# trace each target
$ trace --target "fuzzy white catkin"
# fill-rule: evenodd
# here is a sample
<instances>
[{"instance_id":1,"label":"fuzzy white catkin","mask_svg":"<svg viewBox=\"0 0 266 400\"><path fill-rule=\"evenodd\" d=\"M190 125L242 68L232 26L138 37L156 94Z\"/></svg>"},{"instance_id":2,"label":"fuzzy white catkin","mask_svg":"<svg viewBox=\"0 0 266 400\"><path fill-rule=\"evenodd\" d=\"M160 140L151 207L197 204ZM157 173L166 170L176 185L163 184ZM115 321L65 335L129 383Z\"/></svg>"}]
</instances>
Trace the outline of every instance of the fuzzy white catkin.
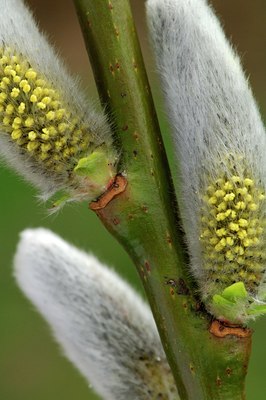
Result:
<instances>
[{"instance_id":1,"label":"fuzzy white catkin","mask_svg":"<svg viewBox=\"0 0 266 400\"><path fill-rule=\"evenodd\" d=\"M211 219L207 214L208 208L215 214L223 191L227 192L226 205L220 205L222 212L228 207L228 215L234 207L240 207L240 203L236 206L236 202L239 195L237 175L242 183L246 177L253 179L254 187L258 188L254 196L262 198L266 187L266 139L265 130L250 88L242 70L239 59L226 39L220 24L208 2L204 0L148 0L146 4L148 24L167 107L167 111L171 124L177 159L180 164L180 171L182 186L182 195L179 200L183 223L191 256L191 265L193 273L198 279L203 296L215 292L217 288L215 283L226 277L221 288L243 278L248 289L250 283L252 296L256 296L262 287L262 277L266 268L262 266L250 267L251 273L247 272L248 251L256 251L254 238L233 248L233 240L236 245L240 240L236 232L239 226L231 225L232 230L225 229L218 231L220 222L213 221L212 229L209 225L204 233L202 232L201 217L207 225ZM216 258L220 257L220 265L214 266L215 250L209 260L209 267L203 259L203 252L210 254L212 250L204 250L200 238L202 234L210 237L215 246L218 240L222 240L217 249L223 246L223 250L217 250ZM265 204L261 206L253 205L249 208L258 208L257 215L248 214L245 203L245 220L242 224L265 219ZM240 255L231 271L222 267L223 259L232 262ZM265 262L264 254L259 252L258 263ZM216 195L210 195L208 190L215 192L218 188L223 189ZM218 186L224 184L223 179L228 179L227 189ZM256 240L261 242L265 237L265 230ZM221 237L223 233L229 235L228 246L224 243L228 239ZM219 214L218 220L227 217ZM243 238L248 233L241 230ZM235 196L235 200L229 201L230 196ZM241 252L243 247L245 254L236 254ZM240 188L243 193L248 188ZM231 185L231 179L237 182ZM233 189L237 194L230 194ZM258 275L256 268L261 270ZM248 245L253 241L253 247ZM217 232L220 237L215 236Z\"/></svg>"},{"instance_id":2,"label":"fuzzy white catkin","mask_svg":"<svg viewBox=\"0 0 266 400\"><path fill-rule=\"evenodd\" d=\"M1 55L0 78L2 85L0 91L6 99L1 98L0 127L0 153L11 167L41 190L44 198L50 197L54 192L71 187L72 193L70 197L80 198L91 198L90 193L98 183L89 183L78 177L74 177L73 170L81 157L85 157L93 152L98 146L104 146L107 160L110 164L114 163L115 157L112 147L111 131L103 112L96 112L94 106L88 102L76 80L72 78L54 50L48 43L45 37L39 30L33 18L31 13L22 0L0 0L0 49ZM5 66L2 60L7 57L13 69L11 73L17 74L21 82L17 82ZM36 89L39 85L37 79L44 79L42 94L37 94ZM33 118L31 129L24 124L27 117ZM24 114L19 114L18 108L19 104L24 104ZM11 91L14 87L21 93L15 98L16 93L11 96ZM46 104L36 103L46 97ZM6 115L10 121L9 125L3 121ZM18 60L18 67L13 62L14 55ZM25 71L29 68L29 80L25 76ZM10 81L7 85L4 81L8 75ZM55 129L53 133L45 131ZM39 104L44 108L37 108ZM102 193L100 187L98 195ZM23 84L30 85L24 88ZM12 128L17 130L12 133ZM60 113L64 116L59 117Z\"/></svg>"},{"instance_id":3,"label":"fuzzy white catkin","mask_svg":"<svg viewBox=\"0 0 266 400\"><path fill-rule=\"evenodd\" d=\"M178 396L170 370L164 354L151 312L147 306L131 287L94 257L83 252L70 245L48 230L39 228L22 232L15 259L15 275L20 288L35 305L51 326L55 337L69 359L73 362L92 385L97 393L107 400L136 400L161 399L178 400Z\"/></svg>"}]
</instances>

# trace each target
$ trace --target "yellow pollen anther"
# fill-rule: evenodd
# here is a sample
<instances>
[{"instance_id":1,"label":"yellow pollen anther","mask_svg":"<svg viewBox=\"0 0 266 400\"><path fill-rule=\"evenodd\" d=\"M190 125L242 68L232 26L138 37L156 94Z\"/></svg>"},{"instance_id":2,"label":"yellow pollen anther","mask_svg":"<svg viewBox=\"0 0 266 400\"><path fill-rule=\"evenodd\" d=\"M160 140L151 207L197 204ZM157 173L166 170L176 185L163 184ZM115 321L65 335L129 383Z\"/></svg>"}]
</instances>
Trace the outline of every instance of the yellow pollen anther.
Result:
<instances>
[{"instance_id":1,"label":"yellow pollen anther","mask_svg":"<svg viewBox=\"0 0 266 400\"><path fill-rule=\"evenodd\" d=\"M46 108L46 104L45 104L42 102L38 102L37 105L38 108L42 110Z\"/></svg>"},{"instance_id":2,"label":"yellow pollen anther","mask_svg":"<svg viewBox=\"0 0 266 400\"><path fill-rule=\"evenodd\" d=\"M232 190L233 188L233 184L230 182L228 181L224 183L223 189L226 190Z\"/></svg>"},{"instance_id":3,"label":"yellow pollen anther","mask_svg":"<svg viewBox=\"0 0 266 400\"><path fill-rule=\"evenodd\" d=\"M10 117L5 116L3 119L3 124L6 126L10 125Z\"/></svg>"},{"instance_id":4,"label":"yellow pollen anther","mask_svg":"<svg viewBox=\"0 0 266 400\"><path fill-rule=\"evenodd\" d=\"M56 101L53 101L50 103L50 107L54 108L52 109L57 109L59 107L60 103L59 101L55 100Z\"/></svg>"},{"instance_id":5,"label":"yellow pollen anther","mask_svg":"<svg viewBox=\"0 0 266 400\"><path fill-rule=\"evenodd\" d=\"M225 211L227 208L227 204L225 202L221 202L217 207L218 211Z\"/></svg>"},{"instance_id":6,"label":"yellow pollen anther","mask_svg":"<svg viewBox=\"0 0 266 400\"><path fill-rule=\"evenodd\" d=\"M217 198L214 196L213 196L209 198L208 203L211 205L213 205L217 203Z\"/></svg>"},{"instance_id":7,"label":"yellow pollen anther","mask_svg":"<svg viewBox=\"0 0 266 400\"><path fill-rule=\"evenodd\" d=\"M240 218L242 219L239 219L238 223L240 227L247 227L248 225L248 221L246 219Z\"/></svg>"},{"instance_id":8,"label":"yellow pollen anther","mask_svg":"<svg viewBox=\"0 0 266 400\"><path fill-rule=\"evenodd\" d=\"M257 230L253 228L249 228L247 229L248 235L253 236L251 235L256 235L257 231Z\"/></svg>"},{"instance_id":9,"label":"yellow pollen anther","mask_svg":"<svg viewBox=\"0 0 266 400\"><path fill-rule=\"evenodd\" d=\"M36 84L39 88L40 87L41 90L41 87L45 85L45 81L42 79L38 79L36 80Z\"/></svg>"},{"instance_id":10,"label":"yellow pollen anther","mask_svg":"<svg viewBox=\"0 0 266 400\"><path fill-rule=\"evenodd\" d=\"M236 223L231 222L230 224L229 222L229 227L231 231L235 232L239 231L239 225Z\"/></svg>"},{"instance_id":11,"label":"yellow pollen anther","mask_svg":"<svg viewBox=\"0 0 266 400\"><path fill-rule=\"evenodd\" d=\"M62 133L67 129L67 124L65 123L60 123L58 126L58 130L61 134Z\"/></svg>"},{"instance_id":12,"label":"yellow pollen anther","mask_svg":"<svg viewBox=\"0 0 266 400\"><path fill-rule=\"evenodd\" d=\"M50 91L51 90L45 87L43 89L43 94L47 96L48 94L49 96Z\"/></svg>"},{"instance_id":13,"label":"yellow pollen anther","mask_svg":"<svg viewBox=\"0 0 266 400\"><path fill-rule=\"evenodd\" d=\"M22 134L22 131L20 129L16 129L12 131L11 136L13 140L17 140L17 139L21 138Z\"/></svg>"},{"instance_id":14,"label":"yellow pollen anther","mask_svg":"<svg viewBox=\"0 0 266 400\"><path fill-rule=\"evenodd\" d=\"M49 151L52 147L50 143L46 143L48 144L42 144L41 147L41 151L45 153Z\"/></svg>"},{"instance_id":15,"label":"yellow pollen anther","mask_svg":"<svg viewBox=\"0 0 266 400\"><path fill-rule=\"evenodd\" d=\"M247 203L252 201L253 199L252 195L248 194L245 196L245 200Z\"/></svg>"},{"instance_id":16,"label":"yellow pollen anther","mask_svg":"<svg viewBox=\"0 0 266 400\"><path fill-rule=\"evenodd\" d=\"M216 217L217 222L218 221L222 221L226 219L226 214L223 212L219 213L218 213Z\"/></svg>"},{"instance_id":17,"label":"yellow pollen anther","mask_svg":"<svg viewBox=\"0 0 266 400\"><path fill-rule=\"evenodd\" d=\"M57 150L61 150L64 144L63 145L62 141L58 140L60 141L56 141L55 144L55 149Z\"/></svg>"},{"instance_id":18,"label":"yellow pollen anther","mask_svg":"<svg viewBox=\"0 0 266 400\"><path fill-rule=\"evenodd\" d=\"M46 114L46 118L49 120L53 120L55 117L55 112L54 111L50 111Z\"/></svg>"},{"instance_id":19,"label":"yellow pollen anther","mask_svg":"<svg viewBox=\"0 0 266 400\"><path fill-rule=\"evenodd\" d=\"M1 103L5 101L7 98L7 94L3 92L1 92L0 95L0 101Z\"/></svg>"},{"instance_id":20,"label":"yellow pollen anther","mask_svg":"<svg viewBox=\"0 0 266 400\"><path fill-rule=\"evenodd\" d=\"M20 83L21 81L21 80L20 76L15 76L13 79L14 83Z\"/></svg>"},{"instance_id":21,"label":"yellow pollen anther","mask_svg":"<svg viewBox=\"0 0 266 400\"><path fill-rule=\"evenodd\" d=\"M43 133L42 135L41 133L41 138L44 140L49 140L50 136L49 133Z\"/></svg>"},{"instance_id":22,"label":"yellow pollen anther","mask_svg":"<svg viewBox=\"0 0 266 400\"><path fill-rule=\"evenodd\" d=\"M26 73L25 75L27 79L34 79L36 78L37 74L33 69L29 69Z\"/></svg>"},{"instance_id":23,"label":"yellow pollen anther","mask_svg":"<svg viewBox=\"0 0 266 400\"><path fill-rule=\"evenodd\" d=\"M216 245L219 241L220 240L216 237L213 237L209 239L209 243L212 245Z\"/></svg>"},{"instance_id":24,"label":"yellow pollen anther","mask_svg":"<svg viewBox=\"0 0 266 400\"><path fill-rule=\"evenodd\" d=\"M233 246L234 242L234 239L231 237L226 237L226 242L228 246Z\"/></svg>"},{"instance_id":25,"label":"yellow pollen anther","mask_svg":"<svg viewBox=\"0 0 266 400\"><path fill-rule=\"evenodd\" d=\"M30 101L33 103L36 103L38 100L36 95L34 94L33 93L30 97Z\"/></svg>"},{"instance_id":26,"label":"yellow pollen anther","mask_svg":"<svg viewBox=\"0 0 266 400\"><path fill-rule=\"evenodd\" d=\"M239 230L237 233L238 237L242 240L247 237L247 231L245 230Z\"/></svg>"},{"instance_id":27,"label":"yellow pollen anther","mask_svg":"<svg viewBox=\"0 0 266 400\"><path fill-rule=\"evenodd\" d=\"M22 80L21 81L19 85L19 87L23 89L24 86L27 85L28 85L28 81L24 79Z\"/></svg>"},{"instance_id":28,"label":"yellow pollen anther","mask_svg":"<svg viewBox=\"0 0 266 400\"><path fill-rule=\"evenodd\" d=\"M29 140L33 141L34 140L38 137L37 136L36 132L32 131L30 131L28 135Z\"/></svg>"},{"instance_id":29,"label":"yellow pollen anther","mask_svg":"<svg viewBox=\"0 0 266 400\"><path fill-rule=\"evenodd\" d=\"M234 259L234 256L231 250L228 250L226 253L226 258L231 261Z\"/></svg>"},{"instance_id":30,"label":"yellow pollen anther","mask_svg":"<svg viewBox=\"0 0 266 400\"><path fill-rule=\"evenodd\" d=\"M8 104L5 111L6 111L6 114L11 115L14 111L14 106L12 104Z\"/></svg>"},{"instance_id":31,"label":"yellow pollen anther","mask_svg":"<svg viewBox=\"0 0 266 400\"><path fill-rule=\"evenodd\" d=\"M235 194L233 193L229 193L224 196L224 201L226 202L233 201L235 197Z\"/></svg>"},{"instance_id":32,"label":"yellow pollen anther","mask_svg":"<svg viewBox=\"0 0 266 400\"><path fill-rule=\"evenodd\" d=\"M66 157L68 157L70 154L70 150L71 149L67 148L63 151L63 156Z\"/></svg>"},{"instance_id":33,"label":"yellow pollen anther","mask_svg":"<svg viewBox=\"0 0 266 400\"><path fill-rule=\"evenodd\" d=\"M224 249L225 246L226 248L226 239L224 238L222 238L215 247L215 250L218 252Z\"/></svg>"},{"instance_id":34,"label":"yellow pollen anther","mask_svg":"<svg viewBox=\"0 0 266 400\"><path fill-rule=\"evenodd\" d=\"M231 210L231 218L234 219L236 218L237 214L234 210Z\"/></svg>"},{"instance_id":35,"label":"yellow pollen anther","mask_svg":"<svg viewBox=\"0 0 266 400\"><path fill-rule=\"evenodd\" d=\"M27 84L23 86L23 92L25 93L29 93L31 89L31 86L28 84Z\"/></svg>"},{"instance_id":36,"label":"yellow pollen anther","mask_svg":"<svg viewBox=\"0 0 266 400\"><path fill-rule=\"evenodd\" d=\"M208 224L210 226L208 227L215 228L217 224L216 225L216 221L212 220L210 220Z\"/></svg>"},{"instance_id":37,"label":"yellow pollen anther","mask_svg":"<svg viewBox=\"0 0 266 400\"><path fill-rule=\"evenodd\" d=\"M33 94L37 96L38 97L42 95L43 91L44 90L40 87L36 87L33 91Z\"/></svg>"},{"instance_id":38,"label":"yellow pollen anther","mask_svg":"<svg viewBox=\"0 0 266 400\"><path fill-rule=\"evenodd\" d=\"M7 63L8 61L8 57L4 55L3 56L2 58L1 56L0 62L2 65Z\"/></svg>"},{"instance_id":39,"label":"yellow pollen anther","mask_svg":"<svg viewBox=\"0 0 266 400\"><path fill-rule=\"evenodd\" d=\"M31 117L29 117L25 120L24 125L27 127L32 127L34 124L34 119Z\"/></svg>"},{"instance_id":40,"label":"yellow pollen anther","mask_svg":"<svg viewBox=\"0 0 266 400\"><path fill-rule=\"evenodd\" d=\"M232 211L231 209L227 209L225 212L225 216L228 217L231 215Z\"/></svg>"},{"instance_id":41,"label":"yellow pollen anther","mask_svg":"<svg viewBox=\"0 0 266 400\"><path fill-rule=\"evenodd\" d=\"M216 190L214 194L217 198L222 197L224 197L226 193L224 192L226 191L220 190Z\"/></svg>"},{"instance_id":42,"label":"yellow pollen anther","mask_svg":"<svg viewBox=\"0 0 266 400\"><path fill-rule=\"evenodd\" d=\"M60 109L56 111L56 118L60 120L61 119L64 117L66 112L65 113L65 109Z\"/></svg>"},{"instance_id":43,"label":"yellow pollen anther","mask_svg":"<svg viewBox=\"0 0 266 400\"><path fill-rule=\"evenodd\" d=\"M242 279L246 279L247 273L247 272L242 269L242 270L239 271L239 275Z\"/></svg>"},{"instance_id":44,"label":"yellow pollen anther","mask_svg":"<svg viewBox=\"0 0 266 400\"><path fill-rule=\"evenodd\" d=\"M226 236L227 232L228 231L224 228L219 228L221 229L216 230L216 233L218 237Z\"/></svg>"},{"instance_id":45,"label":"yellow pollen anther","mask_svg":"<svg viewBox=\"0 0 266 400\"><path fill-rule=\"evenodd\" d=\"M236 246L234 249L235 253L241 255L245 254L244 253L244 248L241 246Z\"/></svg>"},{"instance_id":46,"label":"yellow pollen anther","mask_svg":"<svg viewBox=\"0 0 266 400\"><path fill-rule=\"evenodd\" d=\"M4 90L8 89L7 88L7 84L5 82L1 82L0 84L0 88Z\"/></svg>"},{"instance_id":47,"label":"yellow pollen anther","mask_svg":"<svg viewBox=\"0 0 266 400\"><path fill-rule=\"evenodd\" d=\"M244 247L247 247L252 246L253 242L253 240L248 238L245 238L242 243L243 243Z\"/></svg>"},{"instance_id":48,"label":"yellow pollen anther","mask_svg":"<svg viewBox=\"0 0 266 400\"><path fill-rule=\"evenodd\" d=\"M237 194L241 194L239 195L245 196L248 192L248 190L245 186L244 188L240 188L236 190Z\"/></svg>"},{"instance_id":49,"label":"yellow pollen anther","mask_svg":"<svg viewBox=\"0 0 266 400\"><path fill-rule=\"evenodd\" d=\"M4 70L5 75L13 76L13 78L16 74L16 72L13 68L12 70L12 67L8 65L8 66L5 67Z\"/></svg>"},{"instance_id":50,"label":"yellow pollen anther","mask_svg":"<svg viewBox=\"0 0 266 400\"><path fill-rule=\"evenodd\" d=\"M253 187L254 185L254 181L248 178L244 179L244 185L247 187Z\"/></svg>"},{"instance_id":51,"label":"yellow pollen anther","mask_svg":"<svg viewBox=\"0 0 266 400\"><path fill-rule=\"evenodd\" d=\"M51 98L47 96L45 97L41 100L42 102L43 103L47 105L51 102Z\"/></svg>"},{"instance_id":52,"label":"yellow pollen anther","mask_svg":"<svg viewBox=\"0 0 266 400\"><path fill-rule=\"evenodd\" d=\"M29 152L33 152L34 151L39 147L39 143L37 142L31 141L33 142L29 142L27 145L27 149Z\"/></svg>"},{"instance_id":53,"label":"yellow pollen anther","mask_svg":"<svg viewBox=\"0 0 266 400\"><path fill-rule=\"evenodd\" d=\"M236 203L235 208L238 210L244 210L246 208L246 204L242 201L240 201Z\"/></svg>"},{"instance_id":54,"label":"yellow pollen anther","mask_svg":"<svg viewBox=\"0 0 266 400\"><path fill-rule=\"evenodd\" d=\"M19 125L21 125L22 121L23 120L19 117L16 117L14 120L14 124Z\"/></svg>"},{"instance_id":55,"label":"yellow pollen anther","mask_svg":"<svg viewBox=\"0 0 266 400\"><path fill-rule=\"evenodd\" d=\"M18 111L21 115L25 110L25 108L26 106L24 102L21 102L19 106L18 107Z\"/></svg>"},{"instance_id":56,"label":"yellow pollen anther","mask_svg":"<svg viewBox=\"0 0 266 400\"><path fill-rule=\"evenodd\" d=\"M50 126L48 129L49 133L52 137L56 135L57 133L57 131L55 127L54 126Z\"/></svg>"},{"instance_id":57,"label":"yellow pollen anther","mask_svg":"<svg viewBox=\"0 0 266 400\"><path fill-rule=\"evenodd\" d=\"M48 153L44 152L42 152L39 157L41 161L45 161L49 156Z\"/></svg>"},{"instance_id":58,"label":"yellow pollen anther","mask_svg":"<svg viewBox=\"0 0 266 400\"><path fill-rule=\"evenodd\" d=\"M250 203L248 206L249 210L254 211L256 211L258 209L258 205L254 203Z\"/></svg>"},{"instance_id":59,"label":"yellow pollen anther","mask_svg":"<svg viewBox=\"0 0 266 400\"><path fill-rule=\"evenodd\" d=\"M17 98L19 95L20 94L20 90L17 88L13 88L10 95L11 95L12 98Z\"/></svg>"}]
</instances>

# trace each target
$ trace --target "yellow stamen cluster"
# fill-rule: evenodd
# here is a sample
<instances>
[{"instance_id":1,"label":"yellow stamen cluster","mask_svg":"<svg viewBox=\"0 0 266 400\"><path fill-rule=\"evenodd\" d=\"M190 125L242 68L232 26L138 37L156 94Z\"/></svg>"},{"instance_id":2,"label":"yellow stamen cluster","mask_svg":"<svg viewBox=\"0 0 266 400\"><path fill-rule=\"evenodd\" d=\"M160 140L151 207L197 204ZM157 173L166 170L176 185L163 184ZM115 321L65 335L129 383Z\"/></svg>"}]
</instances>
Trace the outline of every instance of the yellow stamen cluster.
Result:
<instances>
[{"instance_id":1,"label":"yellow stamen cluster","mask_svg":"<svg viewBox=\"0 0 266 400\"><path fill-rule=\"evenodd\" d=\"M72 170L77 161L88 148L90 141L88 127L83 126L75 111L70 109L52 83L34 69L22 55L4 47L0 49L0 123L3 131L9 134L11 139L22 149L37 161L41 163L46 171L58 173Z\"/></svg>"},{"instance_id":2,"label":"yellow stamen cluster","mask_svg":"<svg viewBox=\"0 0 266 400\"><path fill-rule=\"evenodd\" d=\"M265 234L265 218L262 210L265 209L265 195L248 173L243 176L224 176L217 180L207 188L207 193L203 199L203 206L201 212L201 231L200 240L202 245L203 265L207 280L214 282L223 287L227 287L236 282L242 281L251 293L255 293L258 286L265 271L266 254L264 238Z\"/></svg>"}]
</instances>

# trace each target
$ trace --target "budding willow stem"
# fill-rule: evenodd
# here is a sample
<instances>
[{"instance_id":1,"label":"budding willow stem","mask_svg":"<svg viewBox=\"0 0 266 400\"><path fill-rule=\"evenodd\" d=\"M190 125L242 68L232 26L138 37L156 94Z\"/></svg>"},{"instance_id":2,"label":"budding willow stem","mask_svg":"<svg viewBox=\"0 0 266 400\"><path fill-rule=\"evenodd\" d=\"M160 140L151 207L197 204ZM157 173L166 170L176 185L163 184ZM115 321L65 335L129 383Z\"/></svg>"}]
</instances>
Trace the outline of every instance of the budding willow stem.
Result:
<instances>
[{"instance_id":1,"label":"budding willow stem","mask_svg":"<svg viewBox=\"0 0 266 400\"><path fill-rule=\"evenodd\" d=\"M115 197L103 207L95 210L106 227L119 241L125 248L134 261L142 281L154 315L166 354L177 384L181 400L239 400L244 399L244 383L250 351L251 337L242 338L232 335L221 338L217 338L209 332L210 318L201 308L194 295L195 285L187 273L187 259L184 251L183 238L180 230L173 187L156 115L128 0L74 0L80 21L101 100L107 108L110 119L113 123L117 145L123 154L119 172L126 174L127 184L125 190Z\"/></svg>"}]
</instances>

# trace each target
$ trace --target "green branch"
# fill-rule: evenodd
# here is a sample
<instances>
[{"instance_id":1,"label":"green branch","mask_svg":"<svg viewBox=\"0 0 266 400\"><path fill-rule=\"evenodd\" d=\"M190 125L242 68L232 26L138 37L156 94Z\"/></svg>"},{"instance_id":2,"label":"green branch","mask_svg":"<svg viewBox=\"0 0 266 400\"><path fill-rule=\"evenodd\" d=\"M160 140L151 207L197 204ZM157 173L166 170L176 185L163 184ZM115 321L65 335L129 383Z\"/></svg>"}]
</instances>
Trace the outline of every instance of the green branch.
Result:
<instances>
[{"instance_id":1,"label":"green branch","mask_svg":"<svg viewBox=\"0 0 266 400\"><path fill-rule=\"evenodd\" d=\"M176 380L181 399L186 400L220 399L237 400L244 399L244 382L250 350L251 337L241 338L235 335L218 338L209 332L210 320L193 295L194 284L187 276L187 262L177 214L173 186L156 116L128 0L74 0L83 31L100 97L108 112L113 124L118 148L122 150L122 159L119 172L125 173L128 183L126 190L97 213L108 230L120 241L132 258L138 270L153 312L167 357Z\"/></svg>"}]
</instances>

